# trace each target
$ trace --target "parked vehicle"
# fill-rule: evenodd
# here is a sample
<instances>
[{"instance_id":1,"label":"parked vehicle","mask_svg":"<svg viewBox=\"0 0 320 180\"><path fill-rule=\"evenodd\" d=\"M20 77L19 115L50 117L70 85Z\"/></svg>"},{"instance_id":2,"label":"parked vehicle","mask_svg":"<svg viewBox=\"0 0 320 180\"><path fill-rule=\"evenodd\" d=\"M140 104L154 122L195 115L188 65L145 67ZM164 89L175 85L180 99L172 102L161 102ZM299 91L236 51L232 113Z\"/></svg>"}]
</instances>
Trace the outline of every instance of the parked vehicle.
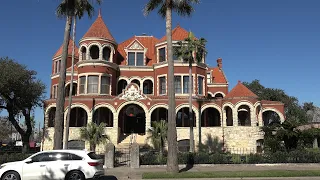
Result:
<instances>
[{"instance_id":1,"label":"parked vehicle","mask_svg":"<svg viewBox=\"0 0 320 180\"><path fill-rule=\"evenodd\" d=\"M45 151L39 152L29 157L22 161L12 162L7 163L0 165L0 180L34 180L38 179L41 180L45 179L60 180L81 180L94 178L98 178L104 174L103 164L101 159L94 152L90 152L85 150L53 150L49 151Z\"/></svg>"}]
</instances>

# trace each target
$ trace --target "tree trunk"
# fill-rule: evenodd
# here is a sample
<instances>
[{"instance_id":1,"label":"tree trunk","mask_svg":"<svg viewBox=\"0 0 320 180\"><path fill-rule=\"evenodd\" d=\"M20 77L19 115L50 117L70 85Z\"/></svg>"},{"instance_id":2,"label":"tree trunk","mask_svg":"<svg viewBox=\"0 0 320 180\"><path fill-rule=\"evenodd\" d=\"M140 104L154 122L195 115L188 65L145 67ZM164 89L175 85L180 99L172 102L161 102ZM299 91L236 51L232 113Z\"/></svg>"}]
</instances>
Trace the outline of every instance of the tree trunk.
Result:
<instances>
[{"instance_id":1,"label":"tree trunk","mask_svg":"<svg viewBox=\"0 0 320 180\"><path fill-rule=\"evenodd\" d=\"M68 108L66 121L64 135L63 149L68 149L69 131L69 125L71 112L72 98L73 85L74 67L75 49L75 43L76 25L76 16L74 16L73 19L73 33L72 37L74 44L72 46L72 58L71 71L70 88L69 93Z\"/></svg>"},{"instance_id":2,"label":"tree trunk","mask_svg":"<svg viewBox=\"0 0 320 180\"><path fill-rule=\"evenodd\" d=\"M167 83L168 91L168 99L169 103L168 114L168 149L167 168L167 172L174 173L178 173L179 171L177 153L177 141L176 120L175 101L174 80L174 64L172 56L173 55L172 48L172 10L170 6L169 5L171 0L166 0L167 7L166 14L166 36L167 40L168 64L168 80L167 78L168 84Z\"/></svg>"},{"instance_id":3,"label":"tree trunk","mask_svg":"<svg viewBox=\"0 0 320 180\"><path fill-rule=\"evenodd\" d=\"M28 134L24 133L26 134L21 135L23 145L22 149L22 153L28 153L29 151L30 146L29 142L30 136L32 134Z\"/></svg>"},{"instance_id":4,"label":"tree trunk","mask_svg":"<svg viewBox=\"0 0 320 180\"><path fill-rule=\"evenodd\" d=\"M65 90L66 70L68 51L68 48L70 36L71 26L72 20L72 16L67 16L64 35L63 51L62 53L60 71L58 88L56 104L56 108L54 132L54 145L53 149L57 150L58 149L62 149L63 134L64 122L64 114L65 94Z\"/></svg>"},{"instance_id":5,"label":"tree trunk","mask_svg":"<svg viewBox=\"0 0 320 180\"><path fill-rule=\"evenodd\" d=\"M192 97L193 91L192 93L193 88L193 84L192 71L192 59L189 59L189 113L190 129L190 147L189 151L193 153L195 151L194 134L193 128L194 126L193 114L192 107Z\"/></svg>"},{"instance_id":6,"label":"tree trunk","mask_svg":"<svg viewBox=\"0 0 320 180\"><path fill-rule=\"evenodd\" d=\"M95 152L96 146L94 143L90 143L90 151Z\"/></svg>"}]
</instances>

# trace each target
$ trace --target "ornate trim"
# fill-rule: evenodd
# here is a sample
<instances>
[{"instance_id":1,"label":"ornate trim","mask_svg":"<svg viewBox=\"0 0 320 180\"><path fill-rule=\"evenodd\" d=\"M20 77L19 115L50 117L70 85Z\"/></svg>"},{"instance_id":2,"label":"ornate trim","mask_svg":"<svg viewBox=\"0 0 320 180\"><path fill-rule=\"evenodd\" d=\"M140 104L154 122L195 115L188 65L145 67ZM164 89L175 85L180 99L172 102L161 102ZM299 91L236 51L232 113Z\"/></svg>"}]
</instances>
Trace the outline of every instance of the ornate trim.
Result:
<instances>
[{"instance_id":1,"label":"ornate trim","mask_svg":"<svg viewBox=\"0 0 320 180\"><path fill-rule=\"evenodd\" d=\"M129 101L136 101L144 99L146 99L146 97L142 94L140 89L137 85L133 84L131 84L127 86L127 90L126 88L123 93L120 97L119 99Z\"/></svg>"}]
</instances>

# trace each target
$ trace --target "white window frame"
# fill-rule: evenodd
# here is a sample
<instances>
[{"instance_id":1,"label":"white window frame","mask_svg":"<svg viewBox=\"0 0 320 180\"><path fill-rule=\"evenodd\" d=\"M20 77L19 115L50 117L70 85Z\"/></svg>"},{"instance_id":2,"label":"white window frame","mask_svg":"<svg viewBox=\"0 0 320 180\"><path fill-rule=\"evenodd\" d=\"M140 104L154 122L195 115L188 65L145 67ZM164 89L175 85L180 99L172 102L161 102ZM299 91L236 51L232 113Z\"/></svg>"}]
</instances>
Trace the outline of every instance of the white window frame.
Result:
<instances>
[{"instance_id":1,"label":"white window frame","mask_svg":"<svg viewBox=\"0 0 320 180\"><path fill-rule=\"evenodd\" d=\"M78 91L77 93L81 95L111 95L112 91L112 76L111 74L101 73L83 73L78 75L78 81L80 81L80 77L83 77L83 75L86 79L85 88L85 92L81 94L80 93L80 82L78 82ZM98 86L98 93L88 93L87 89L88 85L88 76L97 76L99 77ZM109 94L101 94L101 76L106 76L110 78L109 85Z\"/></svg>"},{"instance_id":2,"label":"white window frame","mask_svg":"<svg viewBox=\"0 0 320 180\"><path fill-rule=\"evenodd\" d=\"M52 92L51 97L52 99L56 99L57 97L57 92L58 84L54 84L53 86L52 84L52 90L51 94Z\"/></svg>"},{"instance_id":3,"label":"white window frame","mask_svg":"<svg viewBox=\"0 0 320 180\"><path fill-rule=\"evenodd\" d=\"M205 76L201 75L198 74L197 77L197 94L200 95L204 96L206 94L205 91L206 91L205 88L205 81L204 83L205 79ZM203 80L202 84L203 82L202 86L203 90L202 88L203 91L201 95L199 92L199 87L198 89L199 85L198 79L199 81L198 77L202 77L203 78L202 82Z\"/></svg>"},{"instance_id":4,"label":"white window frame","mask_svg":"<svg viewBox=\"0 0 320 180\"><path fill-rule=\"evenodd\" d=\"M182 74L178 73L180 74L174 74L174 76L181 76L181 91L182 89L181 93L176 93L176 95L183 96L187 96L190 94L188 93L190 92L184 93L184 86L183 77L185 76L189 77L189 74L187 73L180 73ZM194 87L195 81L195 74L192 74L192 79L190 80L193 80L192 86L193 84L192 93L193 97L195 94L195 85Z\"/></svg>"},{"instance_id":5,"label":"white window frame","mask_svg":"<svg viewBox=\"0 0 320 180\"><path fill-rule=\"evenodd\" d=\"M161 46L156 48L156 52L157 50L156 54L157 52L157 63L160 63L167 62L167 46L165 45L166 46ZM161 62L160 61L160 55L159 50L163 48L165 48L165 60Z\"/></svg>"},{"instance_id":6,"label":"white window frame","mask_svg":"<svg viewBox=\"0 0 320 180\"><path fill-rule=\"evenodd\" d=\"M56 61L55 59L54 64L53 74L56 74L60 72L61 68L61 59L57 60Z\"/></svg>"},{"instance_id":7,"label":"white window frame","mask_svg":"<svg viewBox=\"0 0 320 180\"><path fill-rule=\"evenodd\" d=\"M167 82L167 74L163 74L165 75L158 75L157 78L157 93L160 97L161 96L167 95L168 90L167 85L168 87ZM160 94L160 82L159 84L160 80L158 79L162 78L163 76L165 79L165 86L166 92L164 94Z\"/></svg>"},{"instance_id":8,"label":"white window frame","mask_svg":"<svg viewBox=\"0 0 320 180\"><path fill-rule=\"evenodd\" d=\"M128 51L127 54L127 66L133 67L137 67L138 66L137 63L137 53L143 53L143 65L141 66L146 66L146 61L145 63L146 55L146 54L144 50L139 51L135 50L136 51ZM133 65L129 65L129 53L135 53L135 57L134 55L135 59L135 64Z\"/></svg>"},{"instance_id":9,"label":"white window frame","mask_svg":"<svg viewBox=\"0 0 320 180\"><path fill-rule=\"evenodd\" d=\"M212 82L212 71L207 71L206 76L206 80L207 84L211 84ZM210 75L209 82L208 81L208 75Z\"/></svg>"}]
</instances>

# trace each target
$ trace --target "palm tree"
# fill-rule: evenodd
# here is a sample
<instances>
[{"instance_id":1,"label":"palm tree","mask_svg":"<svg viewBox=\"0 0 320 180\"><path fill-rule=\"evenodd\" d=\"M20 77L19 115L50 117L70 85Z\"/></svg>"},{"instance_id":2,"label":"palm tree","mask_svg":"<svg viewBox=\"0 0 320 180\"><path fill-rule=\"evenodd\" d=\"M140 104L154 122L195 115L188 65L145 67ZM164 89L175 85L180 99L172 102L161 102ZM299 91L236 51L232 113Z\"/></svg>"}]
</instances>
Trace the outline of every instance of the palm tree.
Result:
<instances>
[{"instance_id":1,"label":"palm tree","mask_svg":"<svg viewBox=\"0 0 320 180\"><path fill-rule=\"evenodd\" d=\"M66 18L66 22L64 34L63 49L61 58L61 62L59 80L58 88L57 93L56 108L55 121L54 144L54 149L62 149L63 132L64 118L65 91L66 71L66 66L68 53L68 49L71 29L72 17L75 16L81 19L86 12L90 18L95 10L88 0L62 0L62 1L57 8L56 13L59 18ZM99 4L101 3L101 0L94 0Z\"/></svg>"},{"instance_id":2,"label":"palm tree","mask_svg":"<svg viewBox=\"0 0 320 180\"><path fill-rule=\"evenodd\" d=\"M150 139L155 149L158 149L160 153L160 156L164 155L163 154L163 150L165 146L165 144L167 140L168 125L166 121L164 120L159 120L161 121L156 121L152 122L152 129L151 129L148 131L152 134L147 138Z\"/></svg>"},{"instance_id":3,"label":"palm tree","mask_svg":"<svg viewBox=\"0 0 320 180\"><path fill-rule=\"evenodd\" d=\"M158 13L161 17L166 19L166 34L168 58L168 97L169 101L168 120L168 149L167 172L177 173L179 171L177 155L177 140L176 121L175 102L174 79L174 64L172 56L173 55L172 46L172 11L176 12L178 15L185 16L190 16L194 10L192 4L198 4L200 0L150 0L145 6L144 10L144 14L147 15L151 12L159 7Z\"/></svg>"},{"instance_id":4,"label":"palm tree","mask_svg":"<svg viewBox=\"0 0 320 180\"><path fill-rule=\"evenodd\" d=\"M174 53L184 61L189 63L189 106L190 136L190 149L189 151L193 153L195 151L194 134L193 130L194 124L193 114L192 109L192 90L193 86L192 75L192 65L195 61L199 63L202 62L203 57L206 52L205 45L206 41L204 38L200 38L199 40L195 38L192 32L189 32L188 38L187 38L183 41L179 41L178 43L178 47Z\"/></svg>"},{"instance_id":5,"label":"palm tree","mask_svg":"<svg viewBox=\"0 0 320 180\"><path fill-rule=\"evenodd\" d=\"M100 123L100 125L98 125L95 123L92 122L88 124L87 127L81 127L80 130L80 135L81 139L83 139L87 141L89 141L90 147L90 151L91 151L95 152L96 148L97 145L101 144L105 144L109 139L110 138L106 135L104 135L104 130L106 126L106 124L104 123Z\"/></svg>"}]
</instances>

